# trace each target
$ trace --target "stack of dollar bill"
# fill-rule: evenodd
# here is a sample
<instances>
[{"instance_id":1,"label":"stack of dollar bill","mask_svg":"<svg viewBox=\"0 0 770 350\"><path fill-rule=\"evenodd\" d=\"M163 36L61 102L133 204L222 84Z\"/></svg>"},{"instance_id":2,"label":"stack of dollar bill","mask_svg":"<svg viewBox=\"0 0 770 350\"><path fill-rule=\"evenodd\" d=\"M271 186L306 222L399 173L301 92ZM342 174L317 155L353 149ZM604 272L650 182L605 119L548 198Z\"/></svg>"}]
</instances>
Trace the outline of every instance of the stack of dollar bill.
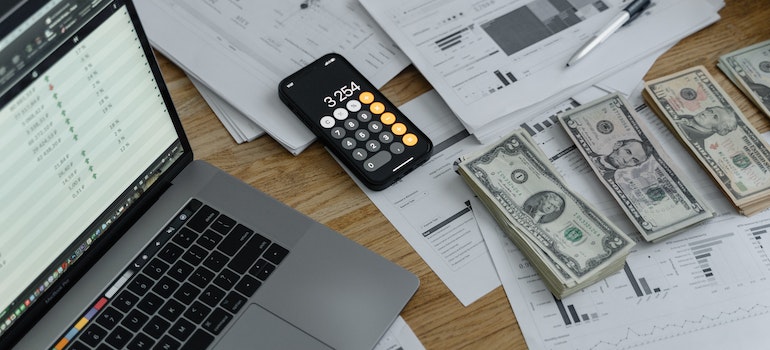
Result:
<instances>
[{"instance_id":1,"label":"stack of dollar bill","mask_svg":"<svg viewBox=\"0 0 770 350\"><path fill-rule=\"evenodd\" d=\"M767 144L734 103L703 66L698 66L645 83L643 95L648 104L672 131L704 168L741 214L748 216L770 207L770 149Z\"/></svg>"},{"instance_id":2,"label":"stack of dollar bill","mask_svg":"<svg viewBox=\"0 0 770 350\"><path fill-rule=\"evenodd\" d=\"M562 298L608 276L622 268L634 242L588 203L567 187L564 181L545 155L523 131L517 130L500 142L477 153L465 156L458 161L458 171L469 186L485 204L507 235L527 257L538 272L551 292L558 298Z\"/></svg>"},{"instance_id":3,"label":"stack of dollar bill","mask_svg":"<svg viewBox=\"0 0 770 350\"><path fill-rule=\"evenodd\" d=\"M743 91L769 118L770 116L770 40L768 40L721 56L717 65L739 89Z\"/></svg>"},{"instance_id":4,"label":"stack of dollar bill","mask_svg":"<svg viewBox=\"0 0 770 350\"><path fill-rule=\"evenodd\" d=\"M602 183L610 192L646 241L657 241L692 225L714 216L713 212L683 173L664 151L660 144L651 134L645 123L636 113L634 109L622 95L612 94L558 115L560 122Z\"/></svg>"}]
</instances>

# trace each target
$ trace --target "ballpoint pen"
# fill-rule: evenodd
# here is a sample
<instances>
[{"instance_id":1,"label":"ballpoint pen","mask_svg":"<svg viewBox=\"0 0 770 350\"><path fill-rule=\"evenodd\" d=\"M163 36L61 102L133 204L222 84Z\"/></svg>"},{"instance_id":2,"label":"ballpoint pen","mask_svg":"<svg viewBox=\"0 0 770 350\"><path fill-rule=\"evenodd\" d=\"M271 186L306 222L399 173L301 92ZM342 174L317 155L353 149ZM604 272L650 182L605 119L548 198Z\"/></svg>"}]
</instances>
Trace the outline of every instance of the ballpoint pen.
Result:
<instances>
[{"instance_id":1,"label":"ballpoint pen","mask_svg":"<svg viewBox=\"0 0 770 350\"><path fill-rule=\"evenodd\" d=\"M574 54L572 56L566 64L567 67L571 66L584 57L597 46L603 42L622 26L629 23L640 15L649 5L651 1L649 0L634 0L617 15L603 28Z\"/></svg>"}]
</instances>

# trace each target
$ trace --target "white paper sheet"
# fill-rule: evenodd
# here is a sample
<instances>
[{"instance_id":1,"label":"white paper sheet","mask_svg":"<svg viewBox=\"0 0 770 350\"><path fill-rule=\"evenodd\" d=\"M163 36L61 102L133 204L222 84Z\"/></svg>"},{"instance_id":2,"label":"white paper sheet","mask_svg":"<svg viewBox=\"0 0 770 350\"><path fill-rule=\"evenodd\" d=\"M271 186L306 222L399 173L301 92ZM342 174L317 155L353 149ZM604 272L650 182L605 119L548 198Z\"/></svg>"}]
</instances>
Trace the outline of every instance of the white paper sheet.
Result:
<instances>
[{"instance_id":1,"label":"white paper sheet","mask_svg":"<svg viewBox=\"0 0 770 350\"><path fill-rule=\"evenodd\" d=\"M242 113L236 109L196 79L191 77L189 78L196 88L215 114L237 143L249 142L266 133L260 128L253 121L249 119Z\"/></svg>"},{"instance_id":2,"label":"white paper sheet","mask_svg":"<svg viewBox=\"0 0 770 350\"><path fill-rule=\"evenodd\" d=\"M688 173L721 215L702 225L658 243L639 242L629 257L623 270L559 302L550 294L528 262L499 229L482 230L494 262L528 345L532 349L576 350L629 349L681 349L695 346L699 349L761 349L770 343L770 335L762 329L770 319L770 308L766 291L770 286L770 245L763 242L769 238L770 210L748 218L738 215L719 190L666 128L648 109L644 108L641 113L671 156L684 168L694 170ZM555 155L553 161L569 181L584 194L602 194L591 199L592 204L598 204L604 212L627 227L631 226L594 176L581 156L567 146L566 134L558 126L539 133L534 137L548 155ZM480 212L476 214L482 221L489 214ZM636 105L641 104L639 96L635 94Z\"/></svg>"},{"instance_id":3,"label":"white paper sheet","mask_svg":"<svg viewBox=\"0 0 770 350\"><path fill-rule=\"evenodd\" d=\"M461 155L473 152L484 146L467 133L433 90L399 107L420 129L425 131L434 143L434 152L430 160L390 187L381 191L371 191L359 182L359 186L460 301L466 307L500 285L480 230L483 226L497 225L493 222L480 222L476 216L476 211L485 209L454 169L454 163ZM574 106L573 101L560 104L550 115Z\"/></svg>"},{"instance_id":4,"label":"white paper sheet","mask_svg":"<svg viewBox=\"0 0 770 350\"><path fill-rule=\"evenodd\" d=\"M479 243L483 238L478 230L497 226L494 221L477 220L474 209L484 208L453 168L454 161L461 155L473 152L483 146L468 134L446 104L441 100L436 91L430 91L399 107L434 143L433 158L389 189L373 192L358 182L360 187L462 303L467 306L499 285L499 278L494 274L493 267ZM515 126L525 128L532 136L557 124L556 111L565 110L612 92L594 86L574 98L558 103L553 110L544 113L542 118L534 117L535 122L522 123ZM652 58L633 65L618 73L638 86L646 72ZM446 236L455 237L456 241L473 248L466 251L441 249L441 239ZM620 79L612 76L596 85L611 86ZM507 126L500 131L511 131L511 127ZM457 257L459 251L465 254L461 259ZM566 133L563 140L568 141ZM605 200L611 198L607 193Z\"/></svg>"},{"instance_id":5,"label":"white paper sheet","mask_svg":"<svg viewBox=\"0 0 770 350\"><path fill-rule=\"evenodd\" d=\"M424 350L425 348L408 325L403 318L399 316L383 337L380 340L375 347L374 350Z\"/></svg>"},{"instance_id":6,"label":"white paper sheet","mask_svg":"<svg viewBox=\"0 0 770 350\"><path fill-rule=\"evenodd\" d=\"M371 191L359 182L359 186L460 301L466 307L501 284L498 278L480 232L472 204L473 194L454 171L452 166L457 157L458 151L445 152L447 146L462 151L478 148L478 143L465 132L461 124L433 90L399 107L434 143L434 154L429 161L412 172L401 181L382 191Z\"/></svg>"},{"instance_id":7,"label":"white paper sheet","mask_svg":"<svg viewBox=\"0 0 770 350\"><path fill-rule=\"evenodd\" d=\"M154 47L257 124L291 152L297 154L306 148L314 139L313 134L278 100L277 87L280 80L322 55L334 51L344 55L376 86L381 86L407 66L410 62L355 0L335 1L292 0L288 1L138 0L135 3L143 24Z\"/></svg>"},{"instance_id":8,"label":"white paper sheet","mask_svg":"<svg viewBox=\"0 0 770 350\"><path fill-rule=\"evenodd\" d=\"M714 3L701 0L658 0L630 25L622 28L574 67L565 68L566 61L576 49L625 5L625 0L586 1L521 0L515 1L471 0L438 1L434 0L359 0L406 54L457 115L467 129L484 143L498 136L494 121L504 118L520 123L554 106L554 102L563 101L609 75L669 45L718 19Z\"/></svg>"}]
</instances>

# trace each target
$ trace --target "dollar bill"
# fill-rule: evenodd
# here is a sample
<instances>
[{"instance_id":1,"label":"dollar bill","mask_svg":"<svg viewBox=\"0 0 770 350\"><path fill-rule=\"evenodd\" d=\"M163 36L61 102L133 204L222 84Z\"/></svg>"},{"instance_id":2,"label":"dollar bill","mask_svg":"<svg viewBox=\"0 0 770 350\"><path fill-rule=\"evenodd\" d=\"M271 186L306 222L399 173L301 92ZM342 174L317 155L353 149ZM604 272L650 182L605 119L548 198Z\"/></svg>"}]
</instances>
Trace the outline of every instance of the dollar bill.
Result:
<instances>
[{"instance_id":1,"label":"dollar bill","mask_svg":"<svg viewBox=\"0 0 770 350\"><path fill-rule=\"evenodd\" d=\"M646 241L655 241L714 216L713 211L683 176L683 171L674 166L673 162L656 139L652 138L649 130L624 97L618 94L612 94L559 115L559 121L602 183L608 189Z\"/></svg>"},{"instance_id":2,"label":"dollar bill","mask_svg":"<svg viewBox=\"0 0 770 350\"><path fill-rule=\"evenodd\" d=\"M487 206L500 225L512 240L529 258L544 279L555 296L562 297L613 273L621 268L630 249L635 244L630 238L569 188L544 155L522 130L518 130L498 143L476 154L463 157L458 165L458 171L471 188Z\"/></svg>"},{"instance_id":3,"label":"dollar bill","mask_svg":"<svg viewBox=\"0 0 770 350\"><path fill-rule=\"evenodd\" d=\"M649 105L690 151L733 203L740 213L748 216L766 208L770 205L766 199L770 194L770 151L767 144L734 103L703 66L698 66L671 75L647 82L643 94Z\"/></svg>"},{"instance_id":4,"label":"dollar bill","mask_svg":"<svg viewBox=\"0 0 770 350\"><path fill-rule=\"evenodd\" d=\"M717 65L728 77L737 86L770 118L770 40L768 40L721 56Z\"/></svg>"}]
</instances>

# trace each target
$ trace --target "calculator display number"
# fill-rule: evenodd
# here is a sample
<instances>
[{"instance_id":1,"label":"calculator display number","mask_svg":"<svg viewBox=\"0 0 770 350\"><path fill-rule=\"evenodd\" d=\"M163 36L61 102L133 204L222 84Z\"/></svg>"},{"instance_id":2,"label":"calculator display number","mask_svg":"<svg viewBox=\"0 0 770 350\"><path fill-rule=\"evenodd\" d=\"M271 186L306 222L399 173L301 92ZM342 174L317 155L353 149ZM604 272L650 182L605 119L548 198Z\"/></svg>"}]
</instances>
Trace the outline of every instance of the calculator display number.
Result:
<instances>
[{"instance_id":1,"label":"calculator display number","mask_svg":"<svg viewBox=\"0 0 770 350\"><path fill-rule=\"evenodd\" d=\"M335 54L327 54L283 80L279 86L279 97L290 109L359 180L370 189L379 190L386 188L427 160L430 156L432 144L428 137L342 56Z\"/></svg>"},{"instance_id":2,"label":"calculator display number","mask_svg":"<svg viewBox=\"0 0 770 350\"><path fill-rule=\"evenodd\" d=\"M336 107L338 103L341 103L345 101L349 98L353 96L356 91L360 91L360 86L353 81L352 81L347 85L343 86L337 90L332 92L331 96L325 96L322 101L327 104L327 107Z\"/></svg>"}]
</instances>

